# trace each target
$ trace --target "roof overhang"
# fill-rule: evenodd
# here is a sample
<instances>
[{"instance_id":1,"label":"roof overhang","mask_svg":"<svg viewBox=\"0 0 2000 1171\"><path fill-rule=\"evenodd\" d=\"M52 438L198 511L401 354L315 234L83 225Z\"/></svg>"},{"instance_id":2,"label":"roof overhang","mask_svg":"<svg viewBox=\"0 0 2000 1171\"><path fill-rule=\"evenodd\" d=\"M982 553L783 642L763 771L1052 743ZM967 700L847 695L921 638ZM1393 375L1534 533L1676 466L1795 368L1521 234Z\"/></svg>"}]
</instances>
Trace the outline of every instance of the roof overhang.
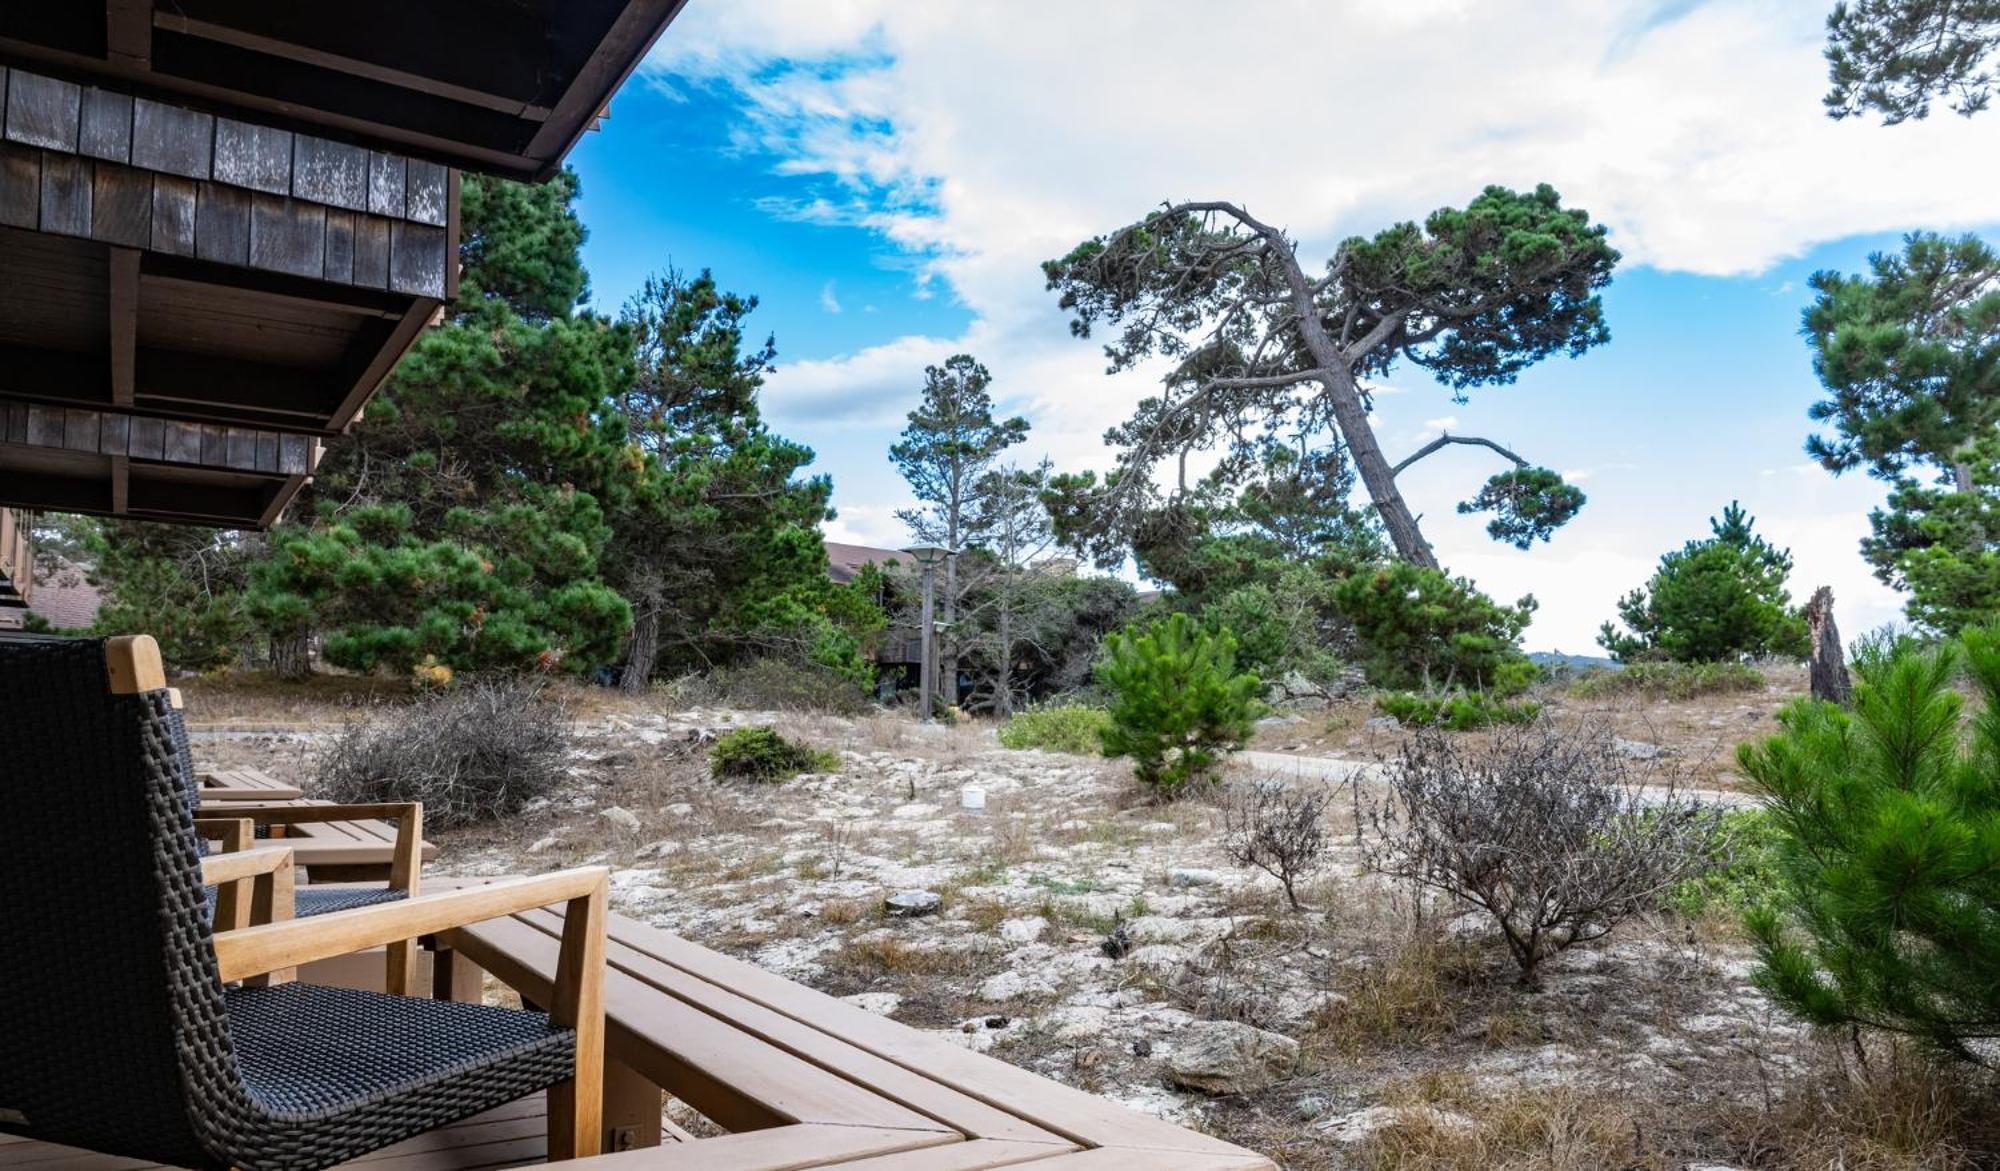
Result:
<instances>
[{"instance_id":1,"label":"roof overhang","mask_svg":"<svg viewBox=\"0 0 2000 1171\"><path fill-rule=\"evenodd\" d=\"M459 168L521 179L545 179L552 173L687 0L344 0L340 4L277 0L67 0L0 3L0 61L277 127L422 157Z\"/></svg>"}]
</instances>

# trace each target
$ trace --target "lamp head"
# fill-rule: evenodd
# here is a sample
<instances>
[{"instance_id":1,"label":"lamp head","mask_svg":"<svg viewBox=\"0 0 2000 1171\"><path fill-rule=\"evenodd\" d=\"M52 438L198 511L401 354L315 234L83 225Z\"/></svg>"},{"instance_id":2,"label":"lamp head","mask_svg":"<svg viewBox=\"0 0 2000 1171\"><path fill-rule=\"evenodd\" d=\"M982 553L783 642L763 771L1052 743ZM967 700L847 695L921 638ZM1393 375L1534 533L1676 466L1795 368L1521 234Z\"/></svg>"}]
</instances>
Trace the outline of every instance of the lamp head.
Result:
<instances>
[{"instance_id":1,"label":"lamp head","mask_svg":"<svg viewBox=\"0 0 2000 1171\"><path fill-rule=\"evenodd\" d=\"M913 558L920 567L930 568L940 564L955 551L940 545L915 545L902 550Z\"/></svg>"}]
</instances>

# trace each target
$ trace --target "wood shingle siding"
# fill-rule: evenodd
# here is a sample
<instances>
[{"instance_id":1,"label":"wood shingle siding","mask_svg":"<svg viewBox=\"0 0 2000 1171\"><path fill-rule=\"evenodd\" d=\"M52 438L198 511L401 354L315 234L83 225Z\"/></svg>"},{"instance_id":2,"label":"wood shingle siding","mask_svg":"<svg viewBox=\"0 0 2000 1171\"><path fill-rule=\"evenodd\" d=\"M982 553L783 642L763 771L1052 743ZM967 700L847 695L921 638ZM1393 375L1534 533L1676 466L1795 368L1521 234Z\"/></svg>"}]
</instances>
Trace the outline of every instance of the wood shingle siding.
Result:
<instances>
[{"instance_id":1,"label":"wood shingle siding","mask_svg":"<svg viewBox=\"0 0 2000 1171\"><path fill-rule=\"evenodd\" d=\"M450 296L456 258L450 227L455 175L436 164L55 79L1 66L0 224L339 283L439 299Z\"/></svg>"}]
</instances>

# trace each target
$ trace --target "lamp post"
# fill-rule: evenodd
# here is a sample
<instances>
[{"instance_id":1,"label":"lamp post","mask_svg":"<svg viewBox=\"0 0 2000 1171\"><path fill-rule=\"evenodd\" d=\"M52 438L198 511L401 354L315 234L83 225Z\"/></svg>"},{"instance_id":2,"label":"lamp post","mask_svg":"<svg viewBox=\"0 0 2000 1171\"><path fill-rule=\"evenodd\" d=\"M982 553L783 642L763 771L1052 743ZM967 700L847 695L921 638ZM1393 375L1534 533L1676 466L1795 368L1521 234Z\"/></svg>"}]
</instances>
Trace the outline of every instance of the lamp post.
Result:
<instances>
[{"instance_id":1,"label":"lamp post","mask_svg":"<svg viewBox=\"0 0 2000 1171\"><path fill-rule=\"evenodd\" d=\"M936 669L934 603L935 570L954 551L939 545L917 545L902 550L916 561L921 571L920 668L921 675L919 693L921 723L933 723L933 688Z\"/></svg>"}]
</instances>

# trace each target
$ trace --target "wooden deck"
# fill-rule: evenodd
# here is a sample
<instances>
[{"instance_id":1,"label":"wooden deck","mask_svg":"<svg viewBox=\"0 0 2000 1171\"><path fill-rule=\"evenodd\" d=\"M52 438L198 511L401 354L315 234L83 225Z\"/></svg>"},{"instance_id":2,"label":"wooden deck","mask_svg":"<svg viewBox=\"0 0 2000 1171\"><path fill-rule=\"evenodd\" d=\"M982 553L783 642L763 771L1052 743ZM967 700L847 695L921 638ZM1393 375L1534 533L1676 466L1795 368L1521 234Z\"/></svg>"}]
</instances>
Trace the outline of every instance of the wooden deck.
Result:
<instances>
[{"instance_id":1,"label":"wooden deck","mask_svg":"<svg viewBox=\"0 0 2000 1171\"><path fill-rule=\"evenodd\" d=\"M1250 1151L1131 1111L891 1021L652 927L614 915L611 919L605 1001L608 1019L606 1149L618 1152L583 1162L603 1171L800 1171L816 1167L856 1171L960 1171L1025 1166L1037 1171L1273 1171L1274 1163ZM480 986L483 968L533 1003L549 996L562 922L558 911L542 909L441 936L434 974L439 995L465 997ZM429 1134L348 1165L370 1171L478 1171L544 1162L545 1109L539 1096ZM39 1171L130 1171L154 1166L0 1137L0 1168ZM729 1133L698 1140L660 1120L663 1093L678 1099Z\"/></svg>"}]
</instances>

